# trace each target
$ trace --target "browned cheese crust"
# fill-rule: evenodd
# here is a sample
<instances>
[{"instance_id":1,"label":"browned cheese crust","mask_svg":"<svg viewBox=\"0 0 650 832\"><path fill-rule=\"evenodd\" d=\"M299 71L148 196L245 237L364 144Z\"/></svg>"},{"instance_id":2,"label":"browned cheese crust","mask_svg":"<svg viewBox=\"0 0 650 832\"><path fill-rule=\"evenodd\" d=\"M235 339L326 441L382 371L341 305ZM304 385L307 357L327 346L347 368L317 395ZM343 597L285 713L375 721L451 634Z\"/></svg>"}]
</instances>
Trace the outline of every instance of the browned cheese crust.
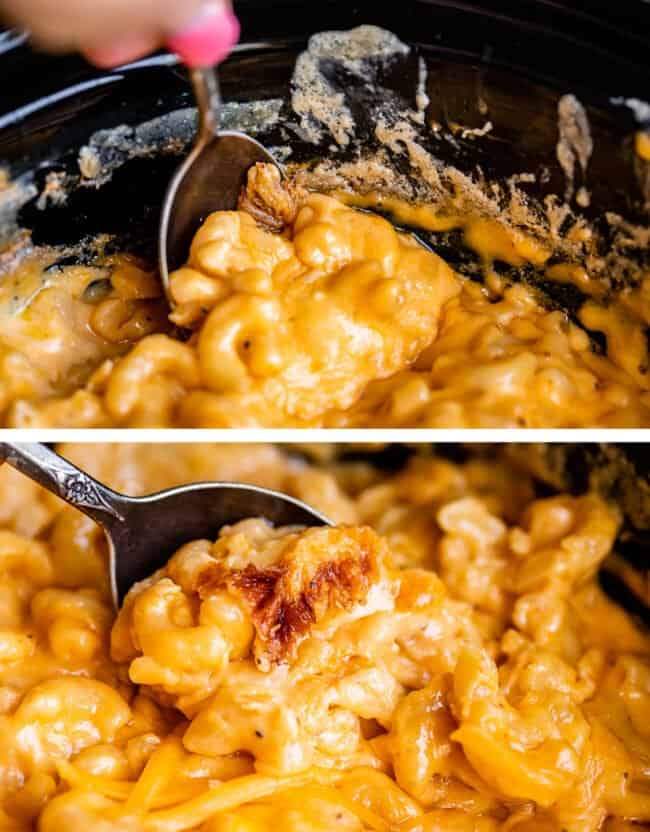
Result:
<instances>
[{"instance_id":1,"label":"browned cheese crust","mask_svg":"<svg viewBox=\"0 0 650 832\"><path fill-rule=\"evenodd\" d=\"M375 532L366 527L356 528L340 528L314 529L291 541L279 562L261 569L250 562L244 569L229 569L223 562L213 562L198 578L198 594L202 600L218 590L226 589L240 598L251 612L256 632L254 651L257 664L274 665L292 658L301 639L332 610L348 610L366 600L370 588L379 578L381 560L385 557L385 546ZM323 551L328 553L328 560L323 560Z\"/></svg>"},{"instance_id":2,"label":"browned cheese crust","mask_svg":"<svg viewBox=\"0 0 650 832\"><path fill-rule=\"evenodd\" d=\"M240 195L238 209L247 212L262 229L274 233L280 233L288 226L292 225L296 217L299 201L299 190L297 186L281 176L279 169L272 164L258 163L249 170L246 184Z\"/></svg>"}]
</instances>

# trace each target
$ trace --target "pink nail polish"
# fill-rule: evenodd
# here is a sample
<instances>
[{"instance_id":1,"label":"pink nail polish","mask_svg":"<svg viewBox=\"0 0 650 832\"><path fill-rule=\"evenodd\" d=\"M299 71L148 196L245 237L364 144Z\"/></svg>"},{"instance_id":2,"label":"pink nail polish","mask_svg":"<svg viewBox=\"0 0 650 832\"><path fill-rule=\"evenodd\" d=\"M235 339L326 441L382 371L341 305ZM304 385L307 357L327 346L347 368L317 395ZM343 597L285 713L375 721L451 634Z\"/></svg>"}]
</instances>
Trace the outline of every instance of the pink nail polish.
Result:
<instances>
[{"instance_id":1,"label":"pink nail polish","mask_svg":"<svg viewBox=\"0 0 650 832\"><path fill-rule=\"evenodd\" d=\"M187 66L194 68L209 66L218 63L225 59L239 38L240 32L239 22L233 12L228 8L220 8L215 14L205 15L169 40L168 47L180 57Z\"/></svg>"}]
</instances>

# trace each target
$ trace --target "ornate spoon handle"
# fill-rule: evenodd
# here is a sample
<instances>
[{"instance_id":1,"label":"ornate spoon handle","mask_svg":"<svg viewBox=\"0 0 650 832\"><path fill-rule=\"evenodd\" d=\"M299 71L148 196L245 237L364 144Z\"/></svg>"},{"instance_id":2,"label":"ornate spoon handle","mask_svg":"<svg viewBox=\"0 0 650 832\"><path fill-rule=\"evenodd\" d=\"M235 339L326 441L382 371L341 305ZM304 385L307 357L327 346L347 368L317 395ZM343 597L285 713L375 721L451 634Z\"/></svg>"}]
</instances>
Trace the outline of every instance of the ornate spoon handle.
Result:
<instances>
[{"instance_id":1,"label":"ornate spoon handle","mask_svg":"<svg viewBox=\"0 0 650 832\"><path fill-rule=\"evenodd\" d=\"M108 527L124 520L121 507L121 497L44 445L37 443L0 443L0 457L13 467L71 505L83 512L102 525Z\"/></svg>"}]
</instances>

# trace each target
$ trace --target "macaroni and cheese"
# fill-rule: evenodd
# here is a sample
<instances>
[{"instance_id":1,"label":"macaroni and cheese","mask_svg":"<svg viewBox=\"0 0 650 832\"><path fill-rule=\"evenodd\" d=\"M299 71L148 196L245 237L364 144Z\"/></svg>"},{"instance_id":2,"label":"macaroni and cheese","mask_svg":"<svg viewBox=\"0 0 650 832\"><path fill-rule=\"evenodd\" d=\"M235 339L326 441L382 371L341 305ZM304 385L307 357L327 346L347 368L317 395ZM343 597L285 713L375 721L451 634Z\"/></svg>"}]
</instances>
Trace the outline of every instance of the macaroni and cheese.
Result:
<instances>
[{"instance_id":1,"label":"macaroni and cheese","mask_svg":"<svg viewBox=\"0 0 650 832\"><path fill-rule=\"evenodd\" d=\"M97 526L11 470L0 468L0 828L13 832L57 832L65 828L104 832L263 832L279 828L287 832L443 832L635 832L650 822L650 639L625 612L606 597L594 576L612 548L621 523L618 509L593 493L536 498L531 477L506 461L476 459L459 465L434 457L414 457L398 474L383 474L364 462L309 464L270 446L80 446L61 447L63 454L116 487L137 495L193 479L239 479L283 489L316 505L339 524L329 528L272 528L259 517L222 530L216 541L189 541L160 571L133 588L116 618L110 606L105 573L105 543Z\"/></svg>"},{"instance_id":2,"label":"macaroni and cheese","mask_svg":"<svg viewBox=\"0 0 650 832\"><path fill-rule=\"evenodd\" d=\"M313 193L292 183L282 184L275 167L254 168L238 211L213 213L196 235L186 265L171 276L172 311L169 319L156 277L132 257L111 257L103 266L55 268L48 260L26 258L0 293L0 308L7 310L0 332L0 406L5 424L14 427L520 427L650 427L647 326L650 322L650 277L620 292L616 301L606 293L605 283L574 263L557 261L548 247L517 229L481 216L438 216L425 206L392 206L398 214L431 230L460 229L464 242L483 262L483 283L456 274L441 258L381 217L346 204L371 205L373 198ZM524 282L505 284L494 263L522 272L533 266L550 282L576 285L586 299L574 317L544 305L536 291ZM21 311L14 302L23 292L34 298Z\"/></svg>"}]
</instances>

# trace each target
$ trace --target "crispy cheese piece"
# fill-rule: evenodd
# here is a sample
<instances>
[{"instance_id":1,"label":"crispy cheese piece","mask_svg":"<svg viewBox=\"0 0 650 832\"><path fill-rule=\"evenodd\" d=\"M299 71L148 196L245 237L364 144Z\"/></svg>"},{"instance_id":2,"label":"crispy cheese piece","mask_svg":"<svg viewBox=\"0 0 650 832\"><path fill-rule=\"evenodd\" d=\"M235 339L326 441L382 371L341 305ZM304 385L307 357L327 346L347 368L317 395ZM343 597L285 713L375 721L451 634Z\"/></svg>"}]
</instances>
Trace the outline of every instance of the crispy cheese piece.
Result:
<instances>
[{"instance_id":1,"label":"crispy cheese piece","mask_svg":"<svg viewBox=\"0 0 650 832\"><path fill-rule=\"evenodd\" d=\"M238 209L249 214L262 229L278 234L294 222L298 211L298 200L301 194L297 186L288 180L283 180L279 170L274 165L258 163L249 170L246 185L242 191L238 203Z\"/></svg>"},{"instance_id":2,"label":"crispy cheese piece","mask_svg":"<svg viewBox=\"0 0 650 832\"><path fill-rule=\"evenodd\" d=\"M299 535L290 535L277 560L264 568L251 563L234 566L228 557L208 568L199 578L199 597L208 599L214 591L226 589L238 597L250 612L256 631L254 654L258 666L266 667L292 658L300 641L312 628L340 610L347 610L367 600L371 587L379 581L387 551L385 543L368 527L356 528L329 528L309 530Z\"/></svg>"},{"instance_id":3,"label":"crispy cheese piece","mask_svg":"<svg viewBox=\"0 0 650 832\"><path fill-rule=\"evenodd\" d=\"M113 656L119 661L132 660L131 676L163 655L154 642L165 641L167 651L174 647L179 661L162 661L166 668L158 683L170 693L181 693L180 673L186 681L197 674L199 666L214 674L228 658L251 649L257 666L263 670L292 660L301 641L317 627L326 627L341 614L363 608L375 593L392 594L387 575L388 545L368 527L296 529L272 529L264 520L251 520L223 530L214 545L202 540L183 547L162 571L134 588L127 598L113 632ZM191 662L182 660L200 648L203 652ZM191 610L199 604L198 616Z\"/></svg>"}]
</instances>

